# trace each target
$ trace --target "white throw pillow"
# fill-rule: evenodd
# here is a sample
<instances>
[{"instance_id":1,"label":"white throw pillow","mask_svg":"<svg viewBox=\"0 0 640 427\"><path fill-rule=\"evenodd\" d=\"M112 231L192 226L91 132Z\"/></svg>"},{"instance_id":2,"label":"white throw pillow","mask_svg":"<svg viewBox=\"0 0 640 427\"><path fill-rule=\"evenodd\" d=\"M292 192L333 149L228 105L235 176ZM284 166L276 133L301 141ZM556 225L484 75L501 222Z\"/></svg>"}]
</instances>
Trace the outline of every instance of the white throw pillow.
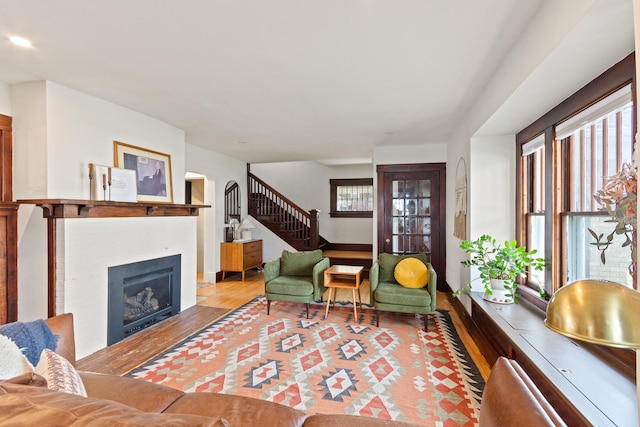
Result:
<instances>
[{"instance_id":1,"label":"white throw pillow","mask_svg":"<svg viewBox=\"0 0 640 427\"><path fill-rule=\"evenodd\" d=\"M0 360L2 361L0 364L0 379L9 379L26 373L33 372L34 368L12 339L3 335L0 335Z\"/></svg>"},{"instance_id":2,"label":"white throw pillow","mask_svg":"<svg viewBox=\"0 0 640 427\"><path fill-rule=\"evenodd\" d=\"M40 359L35 368L35 372L43 377L47 380L49 390L56 390L87 397L87 394L83 383L78 373L70 362L62 356L48 349L44 349L40 355Z\"/></svg>"}]
</instances>

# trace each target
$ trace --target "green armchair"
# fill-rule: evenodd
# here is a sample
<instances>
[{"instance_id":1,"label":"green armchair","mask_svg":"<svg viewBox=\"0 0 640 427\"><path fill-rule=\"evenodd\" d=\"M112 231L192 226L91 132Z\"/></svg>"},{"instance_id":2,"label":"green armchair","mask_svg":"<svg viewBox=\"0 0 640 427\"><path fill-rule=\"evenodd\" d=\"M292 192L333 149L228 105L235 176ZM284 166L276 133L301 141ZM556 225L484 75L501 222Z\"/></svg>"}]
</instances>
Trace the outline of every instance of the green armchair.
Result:
<instances>
[{"instance_id":1,"label":"green armchair","mask_svg":"<svg viewBox=\"0 0 640 427\"><path fill-rule=\"evenodd\" d=\"M371 289L371 303L376 311L376 325L379 326L380 311L427 314L436 310L436 293L437 275L430 262L428 262L425 254L395 255L383 253L379 255L378 260L373 264L369 274ZM426 264L428 275L428 280L426 286L421 288L408 288L401 285L397 282L394 276L395 267L402 260L409 257L416 258ZM426 317L425 315L425 331L427 330Z\"/></svg>"},{"instance_id":2,"label":"green armchair","mask_svg":"<svg viewBox=\"0 0 640 427\"><path fill-rule=\"evenodd\" d=\"M324 258L320 249L312 251L290 252L284 249L280 258L266 263L264 267L265 296L267 300L267 314L270 314L270 304L272 300L299 302L305 303L307 316L309 319L309 304L314 301L321 301L326 288L324 286L324 271L330 267L330 258Z\"/></svg>"}]
</instances>

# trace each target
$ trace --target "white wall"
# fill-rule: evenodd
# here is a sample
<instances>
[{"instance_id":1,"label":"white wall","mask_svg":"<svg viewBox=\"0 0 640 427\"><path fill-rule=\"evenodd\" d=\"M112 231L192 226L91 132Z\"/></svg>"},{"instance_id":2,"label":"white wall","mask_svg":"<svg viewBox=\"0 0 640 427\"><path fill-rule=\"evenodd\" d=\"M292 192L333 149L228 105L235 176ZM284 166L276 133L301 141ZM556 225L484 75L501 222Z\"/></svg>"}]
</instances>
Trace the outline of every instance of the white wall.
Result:
<instances>
[{"instance_id":1,"label":"white wall","mask_svg":"<svg viewBox=\"0 0 640 427\"><path fill-rule=\"evenodd\" d=\"M18 199L51 198L87 199L89 195L88 162L113 166L113 144L115 140L169 154L171 158L174 202L184 203L184 131L136 112L50 82L33 82L11 86L11 99L14 139L14 197ZM60 298L56 302L59 311L74 312L80 328L77 332L79 358L105 346L106 322L100 303L75 297L88 294L101 295L107 289L106 266L145 260L173 250L182 252L182 310L195 304L196 274L196 217L173 217L169 218L127 218L58 220L58 280L56 286ZM20 320L30 320L47 316L47 256L46 223L40 208L25 203L19 209L18 258L18 314Z\"/></svg>"},{"instance_id":2,"label":"white wall","mask_svg":"<svg viewBox=\"0 0 640 427\"><path fill-rule=\"evenodd\" d=\"M186 168L189 172L206 176L205 189L205 203L213 206L200 212L205 215L205 232L203 245L206 257L203 261L205 280L211 282L215 282L216 271L220 271L219 246L224 240L225 217L224 210L224 195L225 187L228 181L236 181L240 186L242 204L241 209L243 218L247 216L246 196L247 197L246 163L228 156L211 151L192 144L185 144L185 160ZM257 228L253 233L253 238L259 239L263 238L263 229ZM253 222L258 226L257 221Z\"/></svg>"},{"instance_id":3,"label":"white wall","mask_svg":"<svg viewBox=\"0 0 640 427\"><path fill-rule=\"evenodd\" d=\"M44 198L48 198L47 183L48 167L46 82L42 81L11 86L11 102L13 114L14 184L13 191L15 200ZM47 316L47 224L43 218L41 209L29 204L21 204L18 214L18 320L32 320Z\"/></svg>"},{"instance_id":4,"label":"white wall","mask_svg":"<svg viewBox=\"0 0 640 427\"><path fill-rule=\"evenodd\" d=\"M453 236L453 232L456 198L455 188L456 186L456 170L461 159L466 167L467 181L467 222L466 226L467 238L470 238L469 222L470 224L470 210L468 204L470 191L473 184L470 179L470 146L467 142L468 137L459 131L452 139L451 143L448 145L447 162L448 171L446 189L447 187L447 198L446 205L447 217L446 248L447 254L446 275L447 281L451 288L455 290L460 288L462 284L468 283L470 279L469 269L460 267L460 262L464 260L466 255L459 247L461 240Z\"/></svg>"},{"instance_id":5,"label":"white wall","mask_svg":"<svg viewBox=\"0 0 640 427\"><path fill-rule=\"evenodd\" d=\"M173 189L173 199L175 203L184 203L184 180L185 172L184 143L185 135L183 130L170 126L155 119L136 112L51 82L47 82L47 129L49 154L48 197L63 197L80 199L89 197L88 174L87 164L91 162L104 165L114 165L113 142L118 141L164 153L170 154Z\"/></svg>"},{"instance_id":6,"label":"white wall","mask_svg":"<svg viewBox=\"0 0 640 427\"><path fill-rule=\"evenodd\" d=\"M470 167L469 176L470 186L469 209L475 213L470 219L470 238L474 238L482 234L490 234L498 240L512 239L515 232L515 194L516 190L515 169L515 135L508 136L478 137L471 138L470 151L473 162Z\"/></svg>"},{"instance_id":7,"label":"white wall","mask_svg":"<svg viewBox=\"0 0 640 427\"><path fill-rule=\"evenodd\" d=\"M418 144L414 145L392 146L375 147L373 161L375 166L379 164L402 164L425 163L437 163L446 162L447 158L448 142L444 141L442 142Z\"/></svg>"},{"instance_id":8,"label":"white wall","mask_svg":"<svg viewBox=\"0 0 640 427\"><path fill-rule=\"evenodd\" d=\"M469 210L474 213L470 218L470 223L468 239L474 239L483 234L489 234L501 241L514 238L515 230L515 202L516 198L515 177L516 172L515 161L515 136L476 137L471 139L470 154L473 161L470 167L469 176L470 187ZM473 280L480 276L473 270L470 277L474 290L482 290L482 283L478 280Z\"/></svg>"},{"instance_id":9,"label":"white wall","mask_svg":"<svg viewBox=\"0 0 640 427\"><path fill-rule=\"evenodd\" d=\"M11 116L11 99L10 92L11 90L9 85L2 82L0 82L0 114L8 116Z\"/></svg>"}]
</instances>

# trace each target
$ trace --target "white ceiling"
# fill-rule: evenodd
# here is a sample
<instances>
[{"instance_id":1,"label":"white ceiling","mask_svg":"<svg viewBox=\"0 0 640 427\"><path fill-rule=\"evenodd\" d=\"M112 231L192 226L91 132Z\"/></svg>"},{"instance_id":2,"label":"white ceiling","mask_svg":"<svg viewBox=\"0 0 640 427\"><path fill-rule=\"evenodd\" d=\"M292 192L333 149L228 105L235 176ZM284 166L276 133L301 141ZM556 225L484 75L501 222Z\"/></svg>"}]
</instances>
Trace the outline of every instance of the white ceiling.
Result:
<instances>
[{"instance_id":1,"label":"white ceiling","mask_svg":"<svg viewBox=\"0 0 640 427\"><path fill-rule=\"evenodd\" d=\"M320 159L371 158L374 147L448 141L456 122L465 114L543 0L190 0L186 1L130 0L0 0L0 37L0 81L11 84L35 80L49 80L132 109L185 130L187 142L252 163ZM31 39L32 49L19 49L5 39L13 34Z\"/></svg>"}]
</instances>

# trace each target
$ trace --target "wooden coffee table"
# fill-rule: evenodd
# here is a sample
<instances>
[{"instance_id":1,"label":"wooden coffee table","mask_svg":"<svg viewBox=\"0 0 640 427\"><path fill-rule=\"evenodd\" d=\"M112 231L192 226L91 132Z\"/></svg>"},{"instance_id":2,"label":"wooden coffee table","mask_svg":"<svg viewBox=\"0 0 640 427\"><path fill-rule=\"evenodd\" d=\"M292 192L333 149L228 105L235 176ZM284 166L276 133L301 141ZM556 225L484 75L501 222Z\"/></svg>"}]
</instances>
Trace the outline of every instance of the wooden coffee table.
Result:
<instances>
[{"instance_id":1,"label":"wooden coffee table","mask_svg":"<svg viewBox=\"0 0 640 427\"><path fill-rule=\"evenodd\" d=\"M329 293L325 315L325 319L328 315L331 301L332 292L335 300L335 295L336 289L352 289L352 296L355 320L359 323L359 319L357 314L356 291L358 295L358 300L361 306L360 288L359 288L362 281L362 277L363 267L359 266L333 265L324 271L324 286L329 288Z\"/></svg>"}]
</instances>

